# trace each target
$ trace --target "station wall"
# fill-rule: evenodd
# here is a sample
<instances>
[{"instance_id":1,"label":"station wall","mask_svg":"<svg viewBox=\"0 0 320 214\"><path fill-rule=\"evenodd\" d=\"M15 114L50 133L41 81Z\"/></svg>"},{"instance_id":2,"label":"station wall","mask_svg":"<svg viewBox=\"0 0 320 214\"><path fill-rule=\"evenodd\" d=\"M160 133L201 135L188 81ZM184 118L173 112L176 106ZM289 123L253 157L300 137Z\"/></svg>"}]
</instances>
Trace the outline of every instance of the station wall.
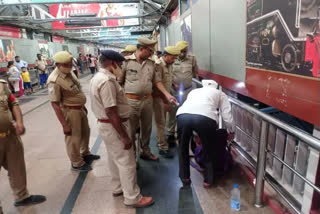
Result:
<instances>
[{"instance_id":1,"label":"station wall","mask_svg":"<svg viewBox=\"0 0 320 214\"><path fill-rule=\"evenodd\" d=\"M4 37L0 37L0 40L11 40L13 43L15 51L15 55L19 55L21 59L25 61L29 64L34 64L36 59L36 55L41 52L40 51L39 42L43 41L44 40L38 40L10 38ZM48 59L52 59L52 57L56 52L61 51L67 49L74 57L78 57L79 52L82 48L85 53L90 54L96 55L97 53L96 48L97 47L82 43L76 43L67 41L64 43L52 42L48 42L44 41L44 43L47 44L49 55ZM7 66L7 62L0 62L0 68L5 67Z\"/></svg>"},{"instance_id":2,"label":"station wall","mask_svg":"<svg viewBox=\"0 0 320 214\"><path fill-rule=\"evenodd\" d=\"M280 17L284 17L285 26L290 27L290 23L297 21L298 1L291 5L286 1L279 5L277 0L271 1L221 0L192 0L186 9L184 4L182 14L173 12L166 28L166 45L174 45L180 39L187 40L192 47L191 53L196 56L200 70L199 75L203 78L215 79L221 86L235 92L252 98L289 114L320 127L320 79L316 75L316 65L320 65L318 58L313 56L313 66L311 74L310 62L304 59L305 54L300 54L308 44L305 37L297 38L300 42L289 42L285 40L288 33L282 30L283 22L277 24L277 17L270 21L264 17L281 12ZM316 17L316 11L312 8L304 15L308 17ZM320 1L313 1L307 4L315 4L320 5ZM263 21L256 30L256 25L251 23L260 23L259 19ZM297 30L294 26L291 30L293 34ZM247 13L256 16L247 18ZM299 23L304 24L305 19L301 19ZM315 34L314 38L319 39L319 35ZM253 33L256 33L256 37L251 38ZM316 53L320 51L318 43L318 51L312 51ZM320 66L317 73L320 75ZM187 23L191 18L191 24ZM311 47L317 48L315 44ZM256 4L252 6L250 2ZM282 40L287 42L282 44ZM293 70L287 68L291 66ZM301 27L300 31L305 30Z\"/></svg>"},{"instance_id":3,"label":"station wall","mask_svg":"<svg viewBox=\"0 0 320 214\"><path fill-rule=\"evenodd\" d=\"M200 69L219 74L241 81L245 81L245 54L246 30L244 26L246 25L246 0L227 0L223 1L215 0L201 0L194 4L179 17L168 25L166 33L167 33L167 45L173 45L178 41L182 39L181 30L181 26L184 19L190 15L191 17L192 38L193 48L192 52L197 58Z\"/></svg>"}]
</instances>

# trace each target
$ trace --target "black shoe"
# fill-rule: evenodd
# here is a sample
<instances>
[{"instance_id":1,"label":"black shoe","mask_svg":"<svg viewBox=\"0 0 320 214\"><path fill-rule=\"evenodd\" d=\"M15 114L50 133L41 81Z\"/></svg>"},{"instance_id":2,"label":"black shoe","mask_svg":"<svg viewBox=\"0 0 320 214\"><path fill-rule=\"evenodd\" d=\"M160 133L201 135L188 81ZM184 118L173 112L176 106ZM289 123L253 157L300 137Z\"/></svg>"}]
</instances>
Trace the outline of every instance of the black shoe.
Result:
<instances>
[{"instance_id":1,"label":"black shoe","mask_svg":"<svg viewBox=\"0 0 320 214\"><path fill-rule=\"evenodd\" d=\"M41 195L33 195L29 196L29 197L22 200L14 203L14 206L18 207L19 206L24 206L29 205L42 203L42 202L46 201L46 197Z\"/></svg>"},{"instance_id":2,"label":"black shoe","mask_svg":"<svg viewBox=\"0 0 320 214\"><path fill-rule=\"evenodd\" d=\"M84 165L80 167L76 167L72 166L72 170L83 172L86 172L92 170L92 168L89 164L85 163Z\"/></svg>"},{"instance_id":3,"label":"black shoe","mask_svg":"<svg viewBox=\"0 0 320 214\"><path fill-rule=\"evenodd\" d=\"M100 159L100 156L98 155L89 154L89 155L84 156L83 159L87 164L90 164L94 161Z\"/></svg>"},{"instance_id":4,"label":"black shoe","mask_svg":"<svg viewBox=\"0 0 320 214\"><path fill-rule=\"evenodd\" d=\"M119 192L121 193L112 193L113 197L118 197L123 195L123 192Z\"/></svg>"},{"instance_id":5,"label":"black shoe","mask_svg":"<svg viewBox=\"0 0 320 214\"><path fill-rule=\"evenodd\" d=\"M167 141L169 145L170 148L172 148L176 146L176 139L174 135L168 135L167 137Z\"/></svg>"},{"instance_id":6,"label":"black shoe","mask_svg":"<svg viewBox=\"0 0 320 214\"><path fill-rule=\"evenodd\" d=\"M191 179L190 178L188 179L181 179L182 183L183 183L183 187L187 187L191 185Z\"/></svg>"},{"instance_id":7,"label":"black shoe","mask_svg":"<svg viewBox=\"0 0 320 214\"><path fill-rule=\"evenodd\" d=\"M175 157L174 156L169 150L159 150L159 154L165 158L169 158L168 159Z\"/></svg>"}]
</instances>

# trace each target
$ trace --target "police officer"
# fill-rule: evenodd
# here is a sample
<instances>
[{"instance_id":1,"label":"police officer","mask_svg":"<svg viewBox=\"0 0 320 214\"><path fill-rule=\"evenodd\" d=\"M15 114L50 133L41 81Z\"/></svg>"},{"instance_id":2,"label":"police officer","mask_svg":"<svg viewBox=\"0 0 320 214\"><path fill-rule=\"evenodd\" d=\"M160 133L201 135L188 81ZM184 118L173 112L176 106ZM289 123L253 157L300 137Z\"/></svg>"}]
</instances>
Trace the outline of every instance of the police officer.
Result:
<instances>
[{"instance_id":1,"label":"police officer","mask_svg":"<svg viewBox=\"0 0 320 214\"><path fill-rule=\"evenodd\" d=\"M14 96L9 89L6 81L1 79L0 80L0 170L2 166L8 171L9 181L14 194L15 200L14 206L22 206L41 203L46 200L45 196L39 195L29 195L26 185L26 170L24 156L24 152L22 142L20 136L25 133L25 128L23 122L22 114L18 102ZM0 213L3 213L0 202Z\"/></svg>"},{"instance_id":2,"label":"police officer","mask_svg":"<svg viewBox=\"0 0 320 214\"><path fill-rule=\"evenodd\" d=\"M129 134L129 123L130 107L127 102L123 89L116 80L115 71L120 69L122 61L126 60L117 52L110 50L101 51L101 55L99 61L101 67L98 73L92 78L90 86L91 108L98 120L98 127L99 133L105 143L108 155L108 161L112 179L113 195L116 196L124 195L124 204L136 207L144 207L152 204L153 200L152 197L142 197L140 193L140 189L136 182L137 178L135 156Z\"/></svg>"},{"instance_id":3,"label":"police officer","mask_svg":"<svg viewBox=\"0 0 320 214\"><path fill-rule=\"evenodd\" d=\"M80 83L72 71L72 55L65 51L62 51L55 54L53 58L56 64L56 68L50 75L48 79L48 88L50 101L58 119L62 126L65 136L66 148L71 164L73 170L84 171L88 171L92 169L90 165L91 162L100 158L100 156L91 154L89 150L89 144L90 130L88 122L87 113L85 106L86 98L81 88Z\"/></svg>"},{"instance_id":4,"label":"police officer","mask_svg":"<svg viewBox=\"0 0 320 214\"><path fill-rule=\"evenodd\" d=\"M152 98L151 94L153 86L159 89L170 103L175 103L176 99L166 90L159 77L159 76L155 70L154 62L150 59L154 51L154 46L156 41L141 37L139 37L138 40L137 49L135 53L129 56L128 55L122 68L122 76L119 81L123 83L128 102L131 107L131 113L129 118L130 126L130 136L133 142L135 142L135 135L140 124L141 136L141 142L142 152L140 156L141 158L149 160L158 160L157 156L151 153L149 146L150 137L152 128L152 111L153 113Z\"/></svg>"},{"instance_id":5,"label":"police officer","mask_svg":"<svg viewBox=\"0 0 320 214\"><path fill-rule=\"evenodd\" d=\"M176 60L173 65L173 82L171 90L172 93L176 98L181 105L186 100L187 96L192 89L192 79L193 77L197 78L198 68L195 56L187 54L188 50L188 43L182 40L176 43L176 47L180 49L181 53L179 57ZM168 112L168 118L166 126L167 132L167 139L170 146L174 147L176 143L175 135L176 121L176 116L177 106L172 111Z\"/></svg>"},{"instance_id":6,"label":"police officer","mask_svg":"<svg viewBox=\"0 0 320 214\"><path fill-rule=\"evenodd\" d=\"M157 133L157 138L159 150L159 154L166 158L171 158L174 156L169 152L168 144L165 138L165 118L166 111L170 111L172 108L163 95L159 90L155 87L153 91L153 102L154 118L156 123ZM180 54L180 50L173 46L166 47L163 55L160 59L155 62L156 71L160 78L167 91L171 91L170 90L172 83L172 65L176 59L176 57Z\"/></svg>"},{"instance_id":7,"label":"police officer","mask_svg":"<svg viewBox=\"0 0 320 214\"><path fill-rule=\"evenodd\" d=\"M121 50L121 55L123 56L127 56L131 55L136 51L137 47L133 45L128 45L125 47L126 48Z\"/></svg>"}]
</instances>

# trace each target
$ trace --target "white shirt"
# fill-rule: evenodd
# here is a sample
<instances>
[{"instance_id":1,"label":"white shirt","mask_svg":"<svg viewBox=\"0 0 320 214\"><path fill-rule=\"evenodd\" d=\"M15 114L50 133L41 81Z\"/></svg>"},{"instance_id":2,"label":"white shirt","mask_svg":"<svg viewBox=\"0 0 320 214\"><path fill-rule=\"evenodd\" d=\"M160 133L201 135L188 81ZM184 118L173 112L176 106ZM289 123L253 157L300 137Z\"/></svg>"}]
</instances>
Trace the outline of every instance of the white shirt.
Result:
<instances>
[{"instance_id":1,"label":"white shirt","mask_svg":"<svg viewBox=\"0 0 320 214\"><path fill-rule=\"evenodd\" d=\"M231 112L231 106L227 96L222 91L218 90L213 87L202 87L204 88L193 89L189 94L186 100L181 107L177 110L177 116L183 114L193 114L205 116L210 118L214 120L218 123L219 122L217 109L220 109L223 121L224 121L229 133L235 131L235 126L233 122L233 118Z\"/></svg>"},{"instance_id":2,"label":"white shirt","mask_svg":"<svg viewBox=\"0 0 320 214\"><path fill-rule=\"evenodd\" d=\"M22 60L18 61L20 62L16 62L15 60L14 64L17 68L20 72L22 67L26 67L27 68L28 67L28 63Z\"/></svg>"}]
</instances>

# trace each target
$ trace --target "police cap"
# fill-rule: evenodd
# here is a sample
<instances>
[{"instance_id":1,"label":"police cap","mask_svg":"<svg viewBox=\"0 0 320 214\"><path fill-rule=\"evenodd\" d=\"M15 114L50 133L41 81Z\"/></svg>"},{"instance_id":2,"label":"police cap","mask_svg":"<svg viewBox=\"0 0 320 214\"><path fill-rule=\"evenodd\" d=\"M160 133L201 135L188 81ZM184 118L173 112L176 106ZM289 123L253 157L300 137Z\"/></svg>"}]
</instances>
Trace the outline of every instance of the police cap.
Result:
<instances>
[{"instance_id":1,"label":"police cap","mask_svg":"<svg viewBox=\"0 0 320 214\"><path fill-rule=\"evenodd\" d=\"M125 59L122 55L115 51L111 50L103 50L102 52L101 50L101 55L102 55L108 59L114 61L121 62L125 60Z\"/></svg>"},{"instance_id":2,"label":"police cap","mask_svg":"<svg viewBox=\"0 0 320 214\"><path fill-rule=\"evenodd\" d=\"M137 48L136 47L135 45L127 45L124 50L126 52L135 52Z\"/></svg>"},{"instance_id":3,"label":"police cap","mask_svg":"<svg viewBox=\"0 0 320 214\"><path fill-rule=\"evenodd\" d=\"M71 54L66 51L59 51L61 52L57 52L53 57L53 61L54 59L55 63L67 63L71 62L73 58Z\"/></svg>"},{"instance_id":4,"label":"police cap","mask_svg":"<svg viewBox=\"0 0 320 214\"><path fill-rule=\"evenodd\" d=\"M176 44L176 47L180 49L181 50L182 50L188 47L188 42L187 42L183 40L180 40L182 41L178 41Z\"/></svg>"},{"instance_id":5,"label":"police cap","mask_svg":"<svg viewBox=\"0 0 320 214\"><path fill-rule=\"evenodd\" d=\"M154 46L157 42L156 40L152 40L144 37L138 37L138 44L142 46L147 46L154 47Z\"/></svg>"},{"instance_id":6,"label":"police cap","mask_svg":"<svg viewBox=\"0 0 320 214\"><path fill-rule=\"evenodd\" d=\"M180 49L176 48L178 47L173 46L169 46L164 49L165 50L165 54L167 54L171 55L176 56L180 55Z\"/></svg>"}]
</instances>

